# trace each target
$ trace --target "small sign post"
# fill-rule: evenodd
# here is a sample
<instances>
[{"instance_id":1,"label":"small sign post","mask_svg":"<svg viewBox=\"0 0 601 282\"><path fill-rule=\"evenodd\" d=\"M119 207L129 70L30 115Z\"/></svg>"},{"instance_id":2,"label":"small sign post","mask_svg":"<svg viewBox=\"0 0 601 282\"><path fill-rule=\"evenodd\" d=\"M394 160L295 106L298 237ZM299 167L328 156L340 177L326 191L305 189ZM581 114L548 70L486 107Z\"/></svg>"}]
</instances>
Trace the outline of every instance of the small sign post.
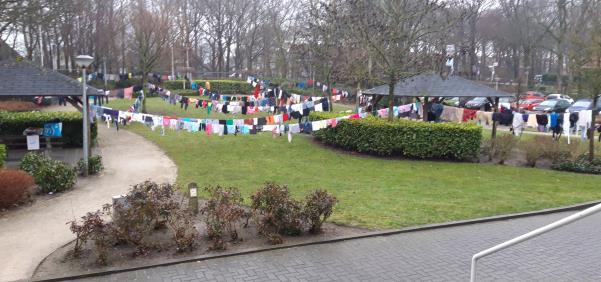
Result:
<instances>
[{"instance_id":1,"label":"small sign post","mask_svg":"<svg viewBox=\"0 0 601 282\"><path fill-rule=\"evenodd\" d=\"M197 184L193 182L188 185L189 193L189 208L195 215L198 214L199 209L198 208L198 189Z\"/></svg>"}]
</instances>

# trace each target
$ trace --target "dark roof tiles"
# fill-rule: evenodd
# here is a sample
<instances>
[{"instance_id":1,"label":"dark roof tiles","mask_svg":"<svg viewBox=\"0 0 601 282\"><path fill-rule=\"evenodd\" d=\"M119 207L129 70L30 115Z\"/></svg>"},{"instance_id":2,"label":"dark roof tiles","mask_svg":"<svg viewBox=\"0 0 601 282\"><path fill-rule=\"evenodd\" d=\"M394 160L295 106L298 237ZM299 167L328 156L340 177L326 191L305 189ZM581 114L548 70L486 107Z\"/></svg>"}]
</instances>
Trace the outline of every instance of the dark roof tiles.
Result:
<instances>
[{"instance_id":1,"label":"dark roof tiles","mask_svg":"<svg viewBox=\"0 0 601 282\"><path fill-rule=\"evenodd\" d=\"M432 97L512 97L513 95L509 93L498 91L489 87L461 77L455 76L451 76L444 80L440 75L434 74L421 74L401 80L395 85L394 96L400 96L413 97L417 96ZM388 95L389 88L386 84L363 91L363 94L372 95Z\"/></svg>"}]
</instances>

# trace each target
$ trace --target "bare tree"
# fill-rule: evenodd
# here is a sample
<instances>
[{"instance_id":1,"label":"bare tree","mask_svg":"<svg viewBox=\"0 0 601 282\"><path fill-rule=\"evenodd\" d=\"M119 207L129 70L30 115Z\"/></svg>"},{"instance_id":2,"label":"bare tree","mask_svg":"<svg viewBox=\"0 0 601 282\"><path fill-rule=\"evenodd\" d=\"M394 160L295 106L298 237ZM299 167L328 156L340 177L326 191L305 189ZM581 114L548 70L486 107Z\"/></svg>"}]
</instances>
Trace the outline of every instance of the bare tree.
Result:
<instances>
[{"instance_id":1,"label":"bare tree","mask_svg":"<svg viewBox=\"0 0 601 282\"><path fill-rule=\"evenodd\" d=\"M415 1L411 0L391 1L379 1L375 2L358 0L349 1L350 18L357 22L349 27L353 29L352 33L368 47L378 59L377 62L382 65L389 88L388 103L389 112L388 116L389 120L393 120L394 89L397 82L407 72L419 72L422 68L421 61L418 55L420 49L429 48L432 43L425 40L432 34L442 32L448 29L448 23L441 16L446 7L445 2L435 0Z\"/></svg>"},{"instance_id":2,"label":"bare tree","mask_svg":"<svg viewBox=\"0 0 601 282\"><path fill-rule=\"evenodd\" d=\"M153 69L161 56L164 49L171 40L170 20L172 13L172 8L171 3L157 1L148 6L146 5L145 1L141 0L135 5L135 10L132 21L133 28L134 48L137 55L142 76L142 85L145 89L148 75ZM146 99L143 100L142 112L146 112Z\"/></svg>"}]
</instances>

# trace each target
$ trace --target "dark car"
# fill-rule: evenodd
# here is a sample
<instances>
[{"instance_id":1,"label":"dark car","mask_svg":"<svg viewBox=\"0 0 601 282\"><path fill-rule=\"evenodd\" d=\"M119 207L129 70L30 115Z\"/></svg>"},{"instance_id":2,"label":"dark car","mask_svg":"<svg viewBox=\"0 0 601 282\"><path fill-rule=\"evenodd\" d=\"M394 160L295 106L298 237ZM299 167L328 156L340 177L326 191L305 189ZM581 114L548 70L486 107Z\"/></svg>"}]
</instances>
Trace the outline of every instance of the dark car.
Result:
<instances>
[{"instance_id":1,"label":"dark car","mask_svg":"<svg viewBox=\"0 0 601 282\"><path fill-rule=\"evenodd\" d=\"M569 108L571 104L566 100L558 99L554 99L556 100L546 100L541 103L533 108L534 111L551 112L565 112L565 110Z\"/></svg>"},{"instance_id":2,"label":"dark car","mask_svg":"<svg viewBox=\"0 0 601 282\"><path fill-rule=\"evenodd\" d=\"M591 99L579 99L573 104L568 108L569 112L572 113L578 112L584 110L591 110L592 108L593 100ZM594 110L600 110L601 108L601 99L598 99L597 104L597 105Z\"/></svg>"},{"instance_id":3,"label":"dark car","mask_svg":"<svg viewBox=\"0 0 601 282\"><path fill-rule=\"evenodd\" d=\"M490 106L490 102L487 98L483 97L476 97L466 102L464 107L468 109L483 109L487 107L487 103L489 107Z\"/></svg>"}]
</instances>

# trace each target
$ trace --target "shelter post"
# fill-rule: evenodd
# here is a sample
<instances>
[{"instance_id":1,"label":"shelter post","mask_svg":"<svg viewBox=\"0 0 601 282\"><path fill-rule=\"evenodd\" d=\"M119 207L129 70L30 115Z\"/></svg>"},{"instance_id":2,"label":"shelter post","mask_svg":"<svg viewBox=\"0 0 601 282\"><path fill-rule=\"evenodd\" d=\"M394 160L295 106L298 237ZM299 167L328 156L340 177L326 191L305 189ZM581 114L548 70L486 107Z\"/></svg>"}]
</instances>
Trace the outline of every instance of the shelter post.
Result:
<instances>
[{"instance_id":1,"label":"shelter post","mask_svg":"<svg viewBox=\"0 0 601 282\"><path fill-rule=\"evenodd\" d=\"M428 121L428 116L429 108L429 97L425 96L422 105L422 120L426 122Z\"/></svg>"}]
</instances>

